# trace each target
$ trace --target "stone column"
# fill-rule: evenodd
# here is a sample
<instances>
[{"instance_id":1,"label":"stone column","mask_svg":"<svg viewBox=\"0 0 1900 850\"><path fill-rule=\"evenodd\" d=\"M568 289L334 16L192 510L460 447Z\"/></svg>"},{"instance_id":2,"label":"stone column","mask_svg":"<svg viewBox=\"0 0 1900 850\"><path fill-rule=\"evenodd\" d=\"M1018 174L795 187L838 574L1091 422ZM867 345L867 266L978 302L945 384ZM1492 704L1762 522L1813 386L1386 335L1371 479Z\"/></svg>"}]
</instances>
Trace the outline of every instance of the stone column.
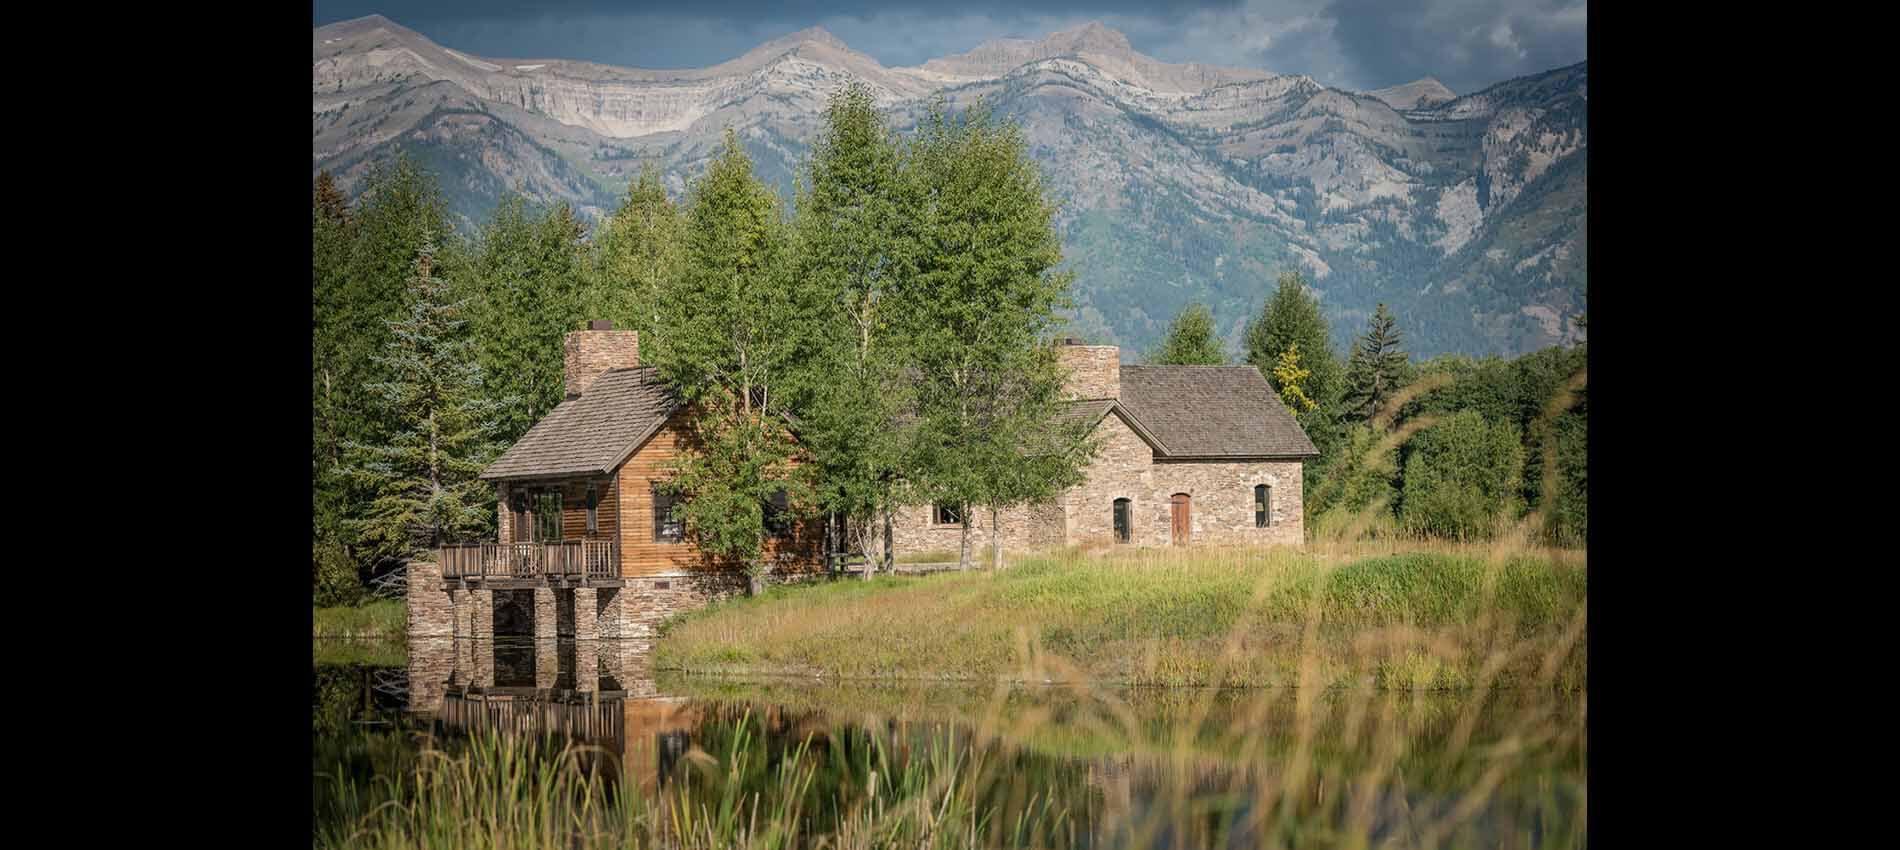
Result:
<instances>
[{"instance_id":1,"label":"stone column","mask_svg":"<svg viewBox=\"0 0 1900 850\"><path fill-rule=\"evenodd\" d=\"M554 687L558 674L559 657L558 653L559 643L552 636L542 639L537 635L534 652L535 676L535 687L539 689L548 689Z\"/></svg>"},{"instance_id":2,"label":"stone column","mask_svg":"<svg viewBox=\"0 0 1900 850\"><path fill-rule=\"evenodd\" d=\"M468 607L470 615L469 625L467 636L472 639L481 640L490 640L493 636L493 613L494 591L485 589L469 591L470 602Z\"/></svg>"},{"instance_id":3,"label":"stone column","mask_svg":"<svg viewBox=\"0 0 1900 850\"><path fill-rule=\"evenodd\" d=\"M584 587L574 589L575 638L579 641L593 641L599 636L599 615L596 588Z\"/></svg>"},{"instance_id":4,"label":"stone column","mask_svg":"<svg viewBox=\"0 0 1900 850\"><path fill-rule=\"evenodd\" d=\"M406 583L407 635L412 638L428 638L449 637L454 634L456 617L455 604L452 594L444 589L440 565L432 560L410 560L406 566Z\"/></svg>"},{"instance_id":5,"label":"stone column","mask_svg":"<svg viewBox=\"0 0 1900 850\"><path fill-rule=\"evenodd\" d=\"M623 635L624 603L626 588L600 588L595 591L597 615L596 637L600 639L620 639Z\"/></svg>"},{"instance_id":6,"label":"stone column","mask_svg":"<svg viewBox=\"0 0 1900 850\"><path fill-rule=\"evenodd\" d=\"M554 640L557 636L557 603L554 588L538 587L533 590L534 598L533 625L533 636L537 642Z\"/></svg>"},{"instance_id":7,"label":"stone column","mask_svg":"<svg viewBox=\"0 0 1900 850\"><path fill-rule=\"evenodd\" d=\"M600 667L599 643L593 639L576 640L575 647L575 682L576 690L590 694L599 691Z\"/></svg>"},{"instance_id":8,"label":"stone column","mask_svg":"<svg viewBox=\"0 0 1900 850\"><path fill-rule=\"evenodd\" d=\"M469 649L470 680L473 687L492 688L495 683L495 652L493 644L487 641L468 641L467 645Z\"/></svg>"}]
</instances>

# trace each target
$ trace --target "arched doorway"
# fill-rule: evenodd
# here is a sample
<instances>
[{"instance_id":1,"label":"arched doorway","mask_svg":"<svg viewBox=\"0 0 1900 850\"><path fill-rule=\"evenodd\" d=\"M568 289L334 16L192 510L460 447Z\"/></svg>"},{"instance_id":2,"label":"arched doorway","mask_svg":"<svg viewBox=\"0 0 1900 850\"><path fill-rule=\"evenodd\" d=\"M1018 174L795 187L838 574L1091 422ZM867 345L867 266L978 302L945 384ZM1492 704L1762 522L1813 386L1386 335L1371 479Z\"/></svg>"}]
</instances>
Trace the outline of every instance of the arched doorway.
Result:
<instances>
[{"instance_id":1,"label":"arched doorway","mask_svg":"<svg viewBox=\"0 0 1900 850\"><path fill-rule=\"evenodd\" d=\"M1174 545L1186 545L1189 541L1191 530L1191 517L1190 496L1186 493L1175 493L1171 497L1172 531L1172 541Z\"/></svg>"}]
</instances>

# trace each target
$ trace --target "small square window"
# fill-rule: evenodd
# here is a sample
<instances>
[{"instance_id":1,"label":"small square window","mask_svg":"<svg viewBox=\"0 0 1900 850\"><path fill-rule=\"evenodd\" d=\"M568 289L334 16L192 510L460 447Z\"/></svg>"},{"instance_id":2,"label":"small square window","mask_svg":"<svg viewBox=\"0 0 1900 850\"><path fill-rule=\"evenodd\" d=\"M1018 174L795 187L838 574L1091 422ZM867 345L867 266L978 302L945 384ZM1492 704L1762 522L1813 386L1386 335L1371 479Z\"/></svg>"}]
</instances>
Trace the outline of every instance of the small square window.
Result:
<instances>
[{"instance_id":1,"label":"small square window","mask_svg":"<svg viewBox=\"0 0 1900 850\"><path fill-rule=\"evenodd\" d=\"M933 505L934 523L940 525L960 525L962 512L959 506L941 504Z\"/></svg>"}]
</instances>

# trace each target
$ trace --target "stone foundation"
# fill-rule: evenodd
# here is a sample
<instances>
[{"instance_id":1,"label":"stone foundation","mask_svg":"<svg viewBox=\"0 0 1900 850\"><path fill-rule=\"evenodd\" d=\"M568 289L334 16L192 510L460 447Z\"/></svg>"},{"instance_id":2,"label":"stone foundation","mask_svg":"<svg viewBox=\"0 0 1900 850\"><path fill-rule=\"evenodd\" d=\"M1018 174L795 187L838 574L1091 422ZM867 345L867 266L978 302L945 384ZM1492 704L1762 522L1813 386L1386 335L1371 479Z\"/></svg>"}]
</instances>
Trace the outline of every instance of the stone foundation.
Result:
<instances>
[{"instance_id":1,"label":"stone foundation","mask_svg":"<svg viewBox=\"0 0 1900 850\"><path fill-rule=\"evenodd\" d=\"M444 591L440 566L434 560L411 560L406 567L406 584L407 634L410 639L452 637L455 633L457 601L450 592Z\"/></svg>"},{"instance_id":2,"label":"stone foundation","mask_svg":"<svg viewBox=\"0 0 1900 850\"><path fill-rule=\"evenodd\" d=\"M676 613L696 609L712 602L748 591L747 577L741 572L712 572L627 578L625 587L619 590L621 613L619 638L642 651L649 651L661 622Z\"/></svg>"}]
</instances>

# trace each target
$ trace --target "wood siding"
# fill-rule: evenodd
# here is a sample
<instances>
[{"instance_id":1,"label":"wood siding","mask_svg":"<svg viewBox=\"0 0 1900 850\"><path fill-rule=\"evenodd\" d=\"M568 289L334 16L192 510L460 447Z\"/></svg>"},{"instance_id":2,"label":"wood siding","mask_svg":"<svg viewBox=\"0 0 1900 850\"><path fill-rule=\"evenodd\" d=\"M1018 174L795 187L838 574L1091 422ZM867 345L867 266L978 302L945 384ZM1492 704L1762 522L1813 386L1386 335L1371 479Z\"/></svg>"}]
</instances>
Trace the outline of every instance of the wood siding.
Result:
<instances>
[{"instance_id":1,"label":"wood siding","mask_svg":"<svg viewBox=\"0 0 1900 850\"><path fill-rule=\"evenodd\" d=\"M655 541L652 484L672 477L671 466L690 447L684 412L676 413L616 471L618 479L617 505L619 510L622 576L635 577L715 570L740 570L744 564L720 562L705 555L689 540L677 543ZM777 562L778 572L806 572L822 570L823 523L821 518L799 522L788 541L767 540L767 557Z\"/></svg>"}]
</instances>

